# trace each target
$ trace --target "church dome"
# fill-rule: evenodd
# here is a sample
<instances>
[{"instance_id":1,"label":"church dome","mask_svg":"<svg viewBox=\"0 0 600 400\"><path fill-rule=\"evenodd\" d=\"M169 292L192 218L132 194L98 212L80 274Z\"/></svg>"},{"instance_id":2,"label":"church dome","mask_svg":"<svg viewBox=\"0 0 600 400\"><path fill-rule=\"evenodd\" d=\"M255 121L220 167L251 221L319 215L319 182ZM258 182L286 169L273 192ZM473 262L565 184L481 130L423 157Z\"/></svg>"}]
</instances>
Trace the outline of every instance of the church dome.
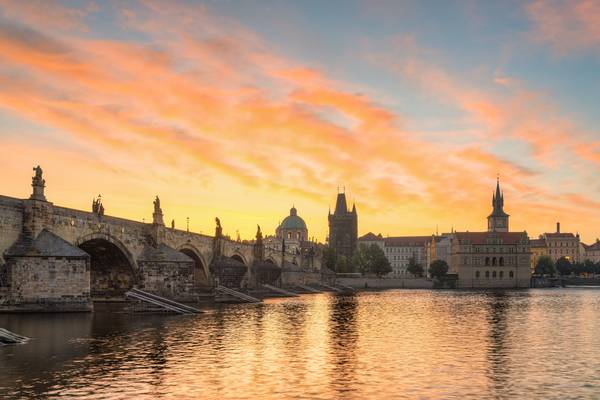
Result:
<instances>
[{"instance_id":1,"label":"church dome","mask_svg":"<svg viewBox=\"0 0 600 400\"><path fill-rule=\"evenodd\" d=\"M287 230L305 230L307 229L305 221L297 215L297 211L295 207L292 207L290 211L290 215L285 218L280 225L280 229Z\"/></svg>"}]
</instances>

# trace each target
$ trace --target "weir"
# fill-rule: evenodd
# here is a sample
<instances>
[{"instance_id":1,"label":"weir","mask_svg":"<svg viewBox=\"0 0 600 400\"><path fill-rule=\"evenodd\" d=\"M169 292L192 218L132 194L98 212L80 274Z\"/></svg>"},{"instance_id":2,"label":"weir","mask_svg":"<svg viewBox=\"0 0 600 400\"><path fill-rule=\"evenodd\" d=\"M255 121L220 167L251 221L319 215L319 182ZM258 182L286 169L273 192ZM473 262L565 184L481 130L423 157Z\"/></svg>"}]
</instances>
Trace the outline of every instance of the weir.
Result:
<instances>
[{"instance_id":1,"label":"weir","mask_svg":"<svg viewBox=\"0 0 600 400\"><path fill-rule=\"evenodd\" d=\"M162 297L146 292L134 288L129 291L125 293L126 297L132 298L143 302L151 304L169 311L175 312L181 314L194 314L201 313L200 310L187 305L176 302L166 298Z\"/></svg>"}]
</instances>

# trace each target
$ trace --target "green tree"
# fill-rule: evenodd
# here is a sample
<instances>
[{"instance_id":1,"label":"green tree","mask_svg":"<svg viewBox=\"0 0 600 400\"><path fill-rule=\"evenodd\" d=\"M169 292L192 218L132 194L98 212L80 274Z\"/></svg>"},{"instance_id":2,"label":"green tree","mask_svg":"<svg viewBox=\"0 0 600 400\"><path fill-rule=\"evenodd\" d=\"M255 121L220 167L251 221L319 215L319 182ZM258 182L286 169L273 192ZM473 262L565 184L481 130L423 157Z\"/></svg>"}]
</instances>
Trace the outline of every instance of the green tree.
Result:
<instances>
[{"instance_id":1,"label":"green tree","mask_svg":"<svg viewBox=\"0 0 600 400\"><path fill-rule=\"evenodd\" d=\"M325 247L323 251L322 262L324 266L332 271L338 272L340 272L336 270L337 262L337 255L335 249L331 247L327 246L328 247Z\"/></svg>"},{"instance_id":2,"label":"green tree","mask_svg":"<svg viewBox=\"0 0 600 400\"><path fill-rule=\"evenodd\" d=\"M429 272L431 276L435 278L439 278L445 276L447 273L449 268L447 263L443 260L436 260L432 261L429 268Z\"/></svg>"},{"instance_id":3,"label":"green tree","mask_svg":"<svg viewBox=\"0 0 600 400\"><path fill-rule=\"evenodd\" d=\"M579 262L575 262L572 266L572 271L576 276L580 276L585 274L585 267L584 263Z\"/></svg>"},{"instance_id":4,"label":"green tree","mask_svg":"<svg viewBox=\"0 0 600 400\"><path fill-rule=\"evenodd\" d=\"M367 254L368 250L368 246L364 243L360 243L356 248L351 259L351 263L356 271L364 275L368 271Z\"/></svg>"},{"instance_id":5,"label":"green tree","mask_svg":"<svg viewBox=\"0 0 600 400\"><path fill-rule=\"evenodd\" d=\"M365 261L364 267L366 272L372 273L380 277L391 272L392 268L390 263L381 247L376 244L371 244L365 249L363 254Z\"/></svg>"},{"instance_id":6,"label":"green tree","mask_svg":"<svg viewBox=\"0 0 600 400\"><path fill-rule=\"evenodd\" d=\"M595 273L595 266L594 262L588 259L586 259L583 265L583 272L590 275Z\"/></svg>"},{"instance_id":7,"label":"green tree","mask_svg":"<svg viewBox=\"0 0 600 400\"><path fill-rule=\"evenodd\" d=\"M573 272L573 267L569 259L568 259L564 257L560 257L556 262L556 268L558 272L561 276L569 275Z\"/></svg>"},{"instance_id":8,"label":"green tree","mask_svg":"<svg viewBox=\"0 0 600 400\"><path fill-rule=\"evenodd\" d=\"M352 266L348 257L344 256L345 255L341 255L337 257L336 266L336 272L345 273L347 273L354 272Z\"/></svg>"},{"instance_id":9,"label":"green tree","mask_svg":"<svg viewBox=\"0 0 600 400\"><path fill-rule=\"evenodd\" d=\"M546 276L554 276L556 273L556 268L553 261L550 257L546 255L542 255L537 260L534 272L535 274L543 277Z\"/></svg>"},{"instance_id":10,"label":"green tree","mask_svg":"<svg viewBox=\"0 0 600 400\"><path fill-rule=\"evenodd\" d=\"M416 261L414 257L410 257L409 262L407 268L407 272L415 276L422 277L424 271L422 266L418 263Z\"/></svg>"}]
</instances>

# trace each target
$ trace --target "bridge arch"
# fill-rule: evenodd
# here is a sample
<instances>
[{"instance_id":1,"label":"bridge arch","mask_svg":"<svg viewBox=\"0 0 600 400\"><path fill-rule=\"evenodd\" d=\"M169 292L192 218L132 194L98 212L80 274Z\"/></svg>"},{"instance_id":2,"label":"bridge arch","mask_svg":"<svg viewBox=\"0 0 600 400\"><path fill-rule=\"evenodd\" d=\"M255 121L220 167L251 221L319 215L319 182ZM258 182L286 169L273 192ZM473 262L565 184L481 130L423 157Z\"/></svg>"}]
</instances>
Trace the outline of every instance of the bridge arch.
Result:
<instances>
[{"instance_id":1,"label":"bridge arch","mask_svg":"<svg viewBox=\"0 0 600 400\"><path fill-rule=\"evenodd\" d=\"M194 281L194 285L198 287L201 286L209 286L211 281L211 277L209 269L204 257L200 251L194 246L190 244L186 243L178 247L178 251L186 255L194 260L195 264L193 273Z\"/></svg>"},{"instance_id":2,"label":"bridge arch","mask_svg":"<svg viewBox=\"0 0 600 400\"><path fill-rule=\"evenodd\" d=\"M279 266L275 259L271 257L267 257L265 260L266 264L267 263L273 264Z\"/></svg>"},{"instance_id":3,"label":"bridge arch","mask_svg":"<svg viewBox=\"0 0 600 400\"><path fill-rule=\"evenodd\" d=\"M80 237L74 244L86 252L90 255L90 293L93 299L98 300L123 300L125 292L130 289L139 282L138 269L136 261L131 253L122 242L110 235L102 233L93 233Z\"/></svg>"},{"instance_id":4,"label":"bridge arch","mask_svg":"<svg viewBox=\"0 0 600 400\"><path fill-rule=\"evenodd\" d=\"M244 255L238 252L236 252L229 256L229 257L244 264L244 265L248 266L248 263L245 258Z\"/></svg>"}]
</instances>

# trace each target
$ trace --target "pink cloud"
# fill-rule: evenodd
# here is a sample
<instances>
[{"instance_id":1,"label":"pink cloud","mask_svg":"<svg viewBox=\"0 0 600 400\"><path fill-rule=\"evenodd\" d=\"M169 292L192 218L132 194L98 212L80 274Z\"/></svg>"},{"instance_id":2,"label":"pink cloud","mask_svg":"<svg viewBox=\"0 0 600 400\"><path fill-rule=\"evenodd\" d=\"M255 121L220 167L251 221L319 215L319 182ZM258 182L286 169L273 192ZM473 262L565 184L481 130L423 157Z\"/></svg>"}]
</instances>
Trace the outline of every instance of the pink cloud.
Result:
<instances>
[{"instance_id":1,"label":"pink cloud","mask_svg":"<svg viewBox=\"0 0 600 400\"><path fill-rule=\"evenodd\" d=\"M573 1L555 0L536 0L527 7L527 11L534 25L533 38L538 41L549 44L560 54L575 52L589 51L596 52L600 51L600 2L593 0L577 0Z\"/></svg>"}]
</instances>

